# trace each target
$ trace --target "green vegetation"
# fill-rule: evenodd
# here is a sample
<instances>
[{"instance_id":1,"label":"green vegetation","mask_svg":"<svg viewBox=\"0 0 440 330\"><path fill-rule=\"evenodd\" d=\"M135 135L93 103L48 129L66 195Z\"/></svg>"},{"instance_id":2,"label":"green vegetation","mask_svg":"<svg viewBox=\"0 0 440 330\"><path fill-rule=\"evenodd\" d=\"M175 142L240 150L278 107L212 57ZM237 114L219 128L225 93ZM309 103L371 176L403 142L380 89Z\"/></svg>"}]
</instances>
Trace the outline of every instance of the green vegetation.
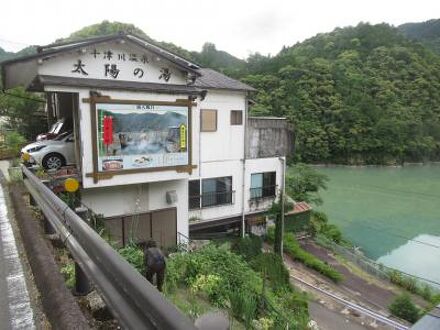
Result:
<instances>
[{"instance_id":1,"label":"green vegetation","mask_svg":"<svg viewBox=\"0 0 440 330\"><path fill-rule=\"evenodd\" d=\"M414 40L418 41L425 46L440 54L440 19L433 19L425 22L415 23L408 23L398 26L398 29L407 37Z\"/></svg>"},{"instance_id":2,"label":"green vegetation","mask_svg":"<svg viewBox=\"0 0 440 330\"><path fill-rule=\"evenodd\" d=\"M287 322L292 329L303 329L308 320L307 304L303 296L293 290L286 276L286 270L280 258L272 254L263 254L259 246L246 238L245 243L234 243L236 247L248 246L240 249L250 259L249 264L239 255L230 251L224 246L217 247L212 244L194 252L173 254L168 260L165 290L166 295L171 297L184 288L188 288L190 295L206 300L215 307L228 310L237 319L244 323L245 327L269 325L273 329L284 328ZM255 252L250 253L250 246L256 246Z\"/></svg>"},{"instance_id":3,"label":"green vegetation","mask_svg":"<svg viewBox=\"0 0 440 330\"><path fill-rule=\"evenodd\" d=\"M304 164L298 163L300 164L294 164L289 167L286 178L286 193L296 201L303 201L317 205L321 205L323 202L318 191L327 189L327 183L329 180L327 176L319 172L314 168Z\"/></svg>"},{"instance_id":4,"label":"green vegetation","mask_svg":"<svg viewBox=\"0 0 440 330\"><path fill-rule=\"evenodd\" d=\"M47 130L47 124L44 109L44 103L34 101L33 99L39 99L37 95L25 92L23 88L16 88L7 92L11 94L17 95L20 97L16 97L0 94L0 116L2 116L6 119L5 128L16 132L23 136L28 140L32 140L40 133Z\"/></svg>"},{"instance_id":5,"label":"green vegetation","mask_svg":"<svg viewBox=\"0 0 440 330\"><path fill-rule=\"evenodd\" d=\"M343 279L343 275L331 266L323 262L316 257L302 249L296 240L292 233L285 233L284 238L284 251L292 258L301 262L308 267L313 269L337 283ZM269 242L274 240L274 229L269 229L267 238L268 237Z\"/></svg>"},{"instance_id":6,"label":"green vegetation","mask_svg":"<svg viewBox=\"0 0 440 330\"><path fill-rule=\"evenodd\" d=\"M125 259L141 273L141 274L145 274L144 261L144 257L143 250L138 246L134 244L129 244L124 247L117 250L124 259Z\"/></svg>"},{"instance_id":7,"label":"green vegetation","mask_svg":"<svg viewBox=\"0 0 440 330\"><path fill-rule=\"evenodd\" d=\"M405 38L397 29L385 24L373 25L361 23L355 27L339 28L330 33L320 34L292 47L284 47L276 57L255 56L248 59L249 74L243 80L259 90L255 98L257 104L252 110L255 115L265 115L286 116L296 127L296 159L305 162L322 162L352 164L384 164L440 158L440 93L440 57L420 45Z\"/></svg>"},{"instance_id":8,"label":"green vegetation","mask_svg":"<svg viewBox=\"0 0 440 330\"><path fill-rule=\"evenodd\" d=\"M64 278L66 286L70 289L74 288L75 284L75 266L74 262L70 262L68 263L67 263L62 266L60 271Z\"/></svg>"},{"instance_id":9,"label":"green vegetation","mask_svg":"<svg viewBox=\"0 0 440 330\"><path fill-rule=\"evenodd\" d=\"M343 239L342 234L340 230L336 225L328 223L328 218L326 214L322 212L317 211L313 211L310 222L310 233L315 237L321 235L330 240L338 244L344 245L348 245L350 244Z\"/></svg>"},{"instance_id":10,"label":"green vegetation","mask_svg":"<svg viewBox=\"0 0 440 330\"><path fill-rule=\"evenodd\" d=\"M413 277L408 276L402 273L397 270L392 270L388 272L389 278L392 283L397 285L401 287L414 294L416 294L422 297L429 302L434 306L440 303L440 293L434 293L430 287L426 284L422 284L417 280Z\"/></svg>"},{"instance_id":11,"label":"green vegetation","mask_svg":"<svg viewBox=\"0 0 440 330\"><path fill-rule=\"evenodd\" d=\"M237 254L242 256L245 260L249 262L262 253L262 243L263 243L262 239L256 236L249 236L237 239L233 241L231 247L231 251Z\"/></svg>"},{"instance_id":12,"label":"green vegetation","mask_svg":"<svg viewBox=\"0 0 440 330\"><path fill-rule=\"evenodd\" d=\"M420 317L420 311L414 304L411 300L410 296L407 294L403 294L395 298L395 299L389 307L390 311L393 315L408 321L414 324Z\"/></svg>"},{"instance_id":13,"label":"green vegetation","mask_svg":"<svg viewBox=\"0 0 440 330\"><path fill-rule=\"evenodd\" d=\"M24 136L17 132L13 131L9 131L4 134L4 143L0 143L0 152L1 158L7 158L18 157L21 149L26 143L26 140Z\"/></svg>"}]
</instances>

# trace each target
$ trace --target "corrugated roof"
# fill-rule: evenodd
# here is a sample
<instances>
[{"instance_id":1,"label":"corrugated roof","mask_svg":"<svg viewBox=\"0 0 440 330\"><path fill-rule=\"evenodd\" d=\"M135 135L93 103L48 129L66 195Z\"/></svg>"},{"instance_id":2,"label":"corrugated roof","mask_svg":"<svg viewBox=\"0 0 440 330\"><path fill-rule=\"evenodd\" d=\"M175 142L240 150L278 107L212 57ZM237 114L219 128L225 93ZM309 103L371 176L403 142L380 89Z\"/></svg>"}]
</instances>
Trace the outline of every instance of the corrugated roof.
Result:
<instances>
[{"instance_id":1,"label":"corrugated roof","mask_svg":"<svg viewBox=\"0 0 440 330\"><path fill-rule=\"evenodd\" d=\"M304 202L294 202L294 209L286 213L286 215L293 215L302 213L313 210L312 209L312 208L308 203Z\"/></svg>"},{"instance_id":2,"label":"corrugated roof","mask_svg":"<svg viewBox=\"0 0 440 330\"><path fill-rule=\"evenodd\" d=\"M257 90L250 86L239 81L229 77L214 70L209 68L201 68L197 70L201 75L196 79L195 86L203 88L212 89L240 90L247 91L253 91Z\"/></svg>"}]
</instances>

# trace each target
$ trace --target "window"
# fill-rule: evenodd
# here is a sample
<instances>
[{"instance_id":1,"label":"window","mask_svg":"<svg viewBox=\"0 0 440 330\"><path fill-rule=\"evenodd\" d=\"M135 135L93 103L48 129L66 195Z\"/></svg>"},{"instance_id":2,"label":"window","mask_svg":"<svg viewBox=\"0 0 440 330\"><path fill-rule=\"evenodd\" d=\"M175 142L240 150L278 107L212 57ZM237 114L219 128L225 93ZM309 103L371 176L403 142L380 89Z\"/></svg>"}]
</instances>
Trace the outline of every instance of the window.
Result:
<instances>
[{"instance_id":1,"label":"window","mask_svg":"<svg viewBox=\"0 0 440 330\"><path fill-rule=\"evenodd\" d=\"M189 182L189 189L188 187L189 193L188 192L189 199L189 209L196 209L200 208L200 180L192 180L190 181Z\"/></svg>"},{"instance_id":2,"label":"window","mask_svg":"<svg viewBox=\"0 0 440 330\"><path fill-rule=\"evenodd\" d=\"M217 131L217 110L203 110L202 108L201 113L200 124L200 128L201 132L213 132Z\"/></svg>"},{"instance_id":3,"label":"window","mask_svg":"<svg viewBox=\"0 0 440 330\"><path fill-rule=\"evenodd\" d=\"M270 197L274 197L276 194L276 172L265 172L263 173L257 173L251 175L251 179L250 198L253 199L257 199Z\"/></svg>"},{"instance_id":4,"label":"window","mask_svg":"<svg viewBox=\"0 0 440 330\"><path fill-rule=\"evenodd\" d=\"M221 177L217 178L202 179L201 184L202 192L200 195L200 180L195 180L189 181L189 209L194 209L219 205L229 204L233 203L232 177Z\"/></svg>"},{"instance_id":5,"label":"window","mask_svg":"<svg viewBox=\"0 0 440 330\"><path fill-rule=\"evenodd\" d=\"M232 177L219 177L221 178L203 179L202 182L202 207L205 207L232 203Z\"/></svg>"},{"instance_id":6,"label":"window","mask_svg":"<svg viewBox=\"0 0 440 330\"><path fill-rule=\"evenodd\" d=\"M231 125L242 125L243 123L243 111L239 110L231 110Z\"/></svg>"}]
</instances>

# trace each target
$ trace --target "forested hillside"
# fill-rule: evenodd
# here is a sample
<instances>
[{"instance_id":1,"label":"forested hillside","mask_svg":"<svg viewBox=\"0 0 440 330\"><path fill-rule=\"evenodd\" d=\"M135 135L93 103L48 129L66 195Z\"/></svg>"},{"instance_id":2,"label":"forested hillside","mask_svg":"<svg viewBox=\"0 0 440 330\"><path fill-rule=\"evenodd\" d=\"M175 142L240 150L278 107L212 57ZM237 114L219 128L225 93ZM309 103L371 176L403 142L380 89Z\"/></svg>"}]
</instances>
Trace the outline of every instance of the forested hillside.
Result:
<instances>
[{"instance_id":1,"label":"forested hillside","mask_svg":"<svg viewBox=\"0 0 440 330\"><path fill-rule=\"evenodd\" d=\"M339 28L330 33L320 34L299 44L284 49L275 57L256 56L249 58L248 69L252 72L243 80L260 90L255 97L257 104L253 109L254 114L285 116L296 126L297 138L296 143L297 159L308 162L361 163L392 163L406 161L415 161L440 158L440 57L421 46L406 39L397 29L384 24L378 25L360 24L355 27Z\"/></svg>"},{"instance_id":2,"label":"forested hillside","mask_svg":"<svg viewBox=\"0 0 440 330\"><path fill-rule=\"evenodd\" d=\"M416 40L422 43L422 44L440 54L440 19L435 19L424 22L418 23L408 23L400 25L398 28L405 36L411 39Z\"/></svg>"}]
</instances>

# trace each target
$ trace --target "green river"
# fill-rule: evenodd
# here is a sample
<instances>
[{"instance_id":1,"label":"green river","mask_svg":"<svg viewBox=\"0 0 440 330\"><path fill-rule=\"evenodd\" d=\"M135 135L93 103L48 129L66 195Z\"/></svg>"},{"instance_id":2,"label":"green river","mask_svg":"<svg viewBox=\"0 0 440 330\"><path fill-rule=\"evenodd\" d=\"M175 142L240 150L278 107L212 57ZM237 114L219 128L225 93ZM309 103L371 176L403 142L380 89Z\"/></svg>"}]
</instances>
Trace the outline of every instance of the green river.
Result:
<instances>
[{"instance_id":1,"label":"green river","mask_svg":"<svg viewBox=\"0 0 440 330\"><path fill-rule=\"evenodd\" d=\"M322 193L324 204L319 208L329 215L330 222L339 226L345 237L361 248L367 256L387 266L440 283L440 165L436 164L429 165L407 165L403 167L316 167L319 171L326 174L330 179L328 190Z\"/></svg>"}]
</instances>

